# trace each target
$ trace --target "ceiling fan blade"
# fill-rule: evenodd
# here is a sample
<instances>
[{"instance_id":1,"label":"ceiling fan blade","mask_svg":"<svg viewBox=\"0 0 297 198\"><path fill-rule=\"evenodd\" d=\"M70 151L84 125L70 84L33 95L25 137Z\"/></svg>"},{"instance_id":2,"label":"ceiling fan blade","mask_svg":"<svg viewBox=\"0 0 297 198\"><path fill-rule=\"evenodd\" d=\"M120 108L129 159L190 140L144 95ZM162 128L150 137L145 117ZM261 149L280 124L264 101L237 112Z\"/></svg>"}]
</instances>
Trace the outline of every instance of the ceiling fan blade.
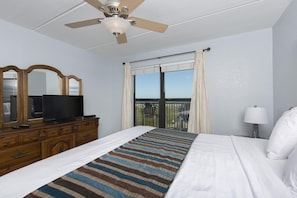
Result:
<instances>
[{"instance_id":1,"label":"ceiling fan blade","mask_svg":"<svg viewBox=\"0 0 297 198\"><path fill-rule=\"evenodd\" d=\"M135 21L130 24L133 26L134 26L145 29L153 31L162 33L165 32L168 27L168 25L152 21L144 19L133 17L129 17L128 19L133 21Z\"/></svg>"},{"instance_id":2,"label":"ceiling fan blade","mask_svg":"<svg viewBox=\"0 0 297 198\"><path fill-rule=\"evenodd\" d=\"M94 25L102 23L101 22L102 18L95 18L97 19L93 19L81 21L72 23L65 24L65 26L67 26L71 28L78 28L86 26Z\"/></svg>"},{"instance_id":3,"label":"ceiling fan blade","mask_svg":"<svg viewBox=\"0 0 297 198\"><path fill-rule=\"evenodd\" d=\"M125 33L124 33L122 34L121 34L117 36L116 36L118 44L128 43L127 42L127 38Z\"/></svg>"},{"instance_id":4,"label":"ceiling fan blade","mask_svg":"<svg viewBox=\"0 0 297 198\"><path fill-rule=\"evenodd\" d=\"M103 13L107 12L107 14L109 9L104 5L104 4L97 0L83 0L88 3L100 11L105 12Z\"/></svg>"},{"instance_id":5,"label":"ceiling fan blade","mask_svg":"<svg viewBox=\"0 0 297 198\"><path fill-rule=\"evenodd\" d=\"M120 9L121 7L121 12L125 12L123 13L128 15L129 14L135 9L142 3L143 3L144 0L122 0L119 6ZM126 12L125 8L129 8L128 9Z\"/></svg>"}]
</instances>

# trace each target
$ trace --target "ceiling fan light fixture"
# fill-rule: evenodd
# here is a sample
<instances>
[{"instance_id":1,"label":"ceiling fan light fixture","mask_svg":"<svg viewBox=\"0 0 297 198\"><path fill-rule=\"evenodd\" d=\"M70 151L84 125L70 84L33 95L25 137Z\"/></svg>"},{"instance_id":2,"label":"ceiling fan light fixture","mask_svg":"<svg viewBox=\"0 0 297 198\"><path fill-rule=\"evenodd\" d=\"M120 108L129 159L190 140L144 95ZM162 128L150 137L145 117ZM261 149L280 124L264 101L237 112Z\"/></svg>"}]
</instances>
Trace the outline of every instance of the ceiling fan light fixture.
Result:
<instances>
[{"instance_id":1,"label":"ceiling fan light fixture","mask_svg":"<svg viewBox=\"0 0 297 198\"><path fill-rule=\"evenodd\" d=\"M115 35L117 35L121 34L126 33L126 32L130 26L130 22L129 21L117 16L112 16L114 17L107 17L102 20L102 22L101 22L108 31Z\"/></svg>"}]
</instances>

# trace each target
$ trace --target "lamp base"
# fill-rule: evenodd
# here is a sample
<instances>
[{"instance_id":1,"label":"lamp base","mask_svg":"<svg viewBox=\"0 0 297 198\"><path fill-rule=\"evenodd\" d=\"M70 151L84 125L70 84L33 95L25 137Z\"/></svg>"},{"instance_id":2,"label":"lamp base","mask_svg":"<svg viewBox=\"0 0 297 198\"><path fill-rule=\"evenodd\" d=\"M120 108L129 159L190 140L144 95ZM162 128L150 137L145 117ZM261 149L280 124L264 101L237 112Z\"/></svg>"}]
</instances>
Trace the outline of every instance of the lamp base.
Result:
<instances>
[{"instance_id":1,"label":"lamp base","mask_svg":"<svg viewBox=\"0 0 297 198\"><path fill-rule=\"evenodd\" d=\"M253 138L259 138L259 135L258 124L253 124L253 130L251 136Z\"/></svg>"}]
</instances>

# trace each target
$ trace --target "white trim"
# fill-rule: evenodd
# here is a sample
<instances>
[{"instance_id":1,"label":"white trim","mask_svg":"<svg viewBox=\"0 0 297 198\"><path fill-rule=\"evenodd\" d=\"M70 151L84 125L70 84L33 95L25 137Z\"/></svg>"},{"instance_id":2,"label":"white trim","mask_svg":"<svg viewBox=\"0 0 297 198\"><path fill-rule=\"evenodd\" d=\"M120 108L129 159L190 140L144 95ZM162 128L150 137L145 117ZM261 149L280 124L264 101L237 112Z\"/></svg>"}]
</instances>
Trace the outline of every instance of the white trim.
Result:
<instances>
[{"instance_id":1,"label":"white trim","mask_svg":"<svg viewBox=\"0 0 297 198\"><path fill-rule=\"evenodd\" d=\"M132 75L146 74L151 73L159 73L161 67L161 72L168 72L173 71L186 70L193 69L194 67L194 60L185 60L187 61L182 61L176 62L166 63L158 65L145 66L141 67L132 67L132 72L131 70Z\"/></svg>"},{"instance_id":2,"label":"white trim","mask_svg":"<svg viewBox=\"0 0 297 198\"><path fill-rule=\"evenodd\" d=\"M193 64L194 66L194 60L186 60L188 61L173 62L171 63L161 64L161 71L164 72L176 71L183 70L193 69L194 68Z\"/></svg>"},{"instance_id":3,"label":"white trim","mask_svg":"<svg viewBox=\"0 0 297 198\"><path fill-rule=\"evenodd\" d=\"M144 74L153 73L159 73L160 71L160 66L158 65L153 65L153 66L137 67L131 68L131 74L134 75Z\"/></svg>"}]
</instances>

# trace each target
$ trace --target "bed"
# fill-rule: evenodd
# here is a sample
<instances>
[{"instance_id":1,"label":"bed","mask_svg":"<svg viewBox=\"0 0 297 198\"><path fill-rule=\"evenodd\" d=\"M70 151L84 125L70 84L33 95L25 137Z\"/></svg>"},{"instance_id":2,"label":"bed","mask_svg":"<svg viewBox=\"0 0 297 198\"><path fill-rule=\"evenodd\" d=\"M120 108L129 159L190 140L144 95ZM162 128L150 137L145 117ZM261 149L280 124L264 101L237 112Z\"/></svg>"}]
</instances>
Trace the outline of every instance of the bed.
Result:
<instances>
[{"instance_id":1,"label":"bed","mask_svg":"<svg viewBox=\"0 0 297 198\"><path fill-rule=\"evenodd\" d=\"M282 179L286 165L287 159L272 160L266 157L266 148L269 140L264 139L257 139L235 136L229 136L205 134L199 134L193 141L181 165L167 191L164 195L166 197L204 197L238 197L242 198L247 197L277 197L293 197L292 193L284 183ZM142 125L125 130L121 131L78 147L48 158L17 170L0 177L0 197L24 197L37 189L66 174L106 154L124 144L156 128Z\"/></svg>"}]
</instances>

